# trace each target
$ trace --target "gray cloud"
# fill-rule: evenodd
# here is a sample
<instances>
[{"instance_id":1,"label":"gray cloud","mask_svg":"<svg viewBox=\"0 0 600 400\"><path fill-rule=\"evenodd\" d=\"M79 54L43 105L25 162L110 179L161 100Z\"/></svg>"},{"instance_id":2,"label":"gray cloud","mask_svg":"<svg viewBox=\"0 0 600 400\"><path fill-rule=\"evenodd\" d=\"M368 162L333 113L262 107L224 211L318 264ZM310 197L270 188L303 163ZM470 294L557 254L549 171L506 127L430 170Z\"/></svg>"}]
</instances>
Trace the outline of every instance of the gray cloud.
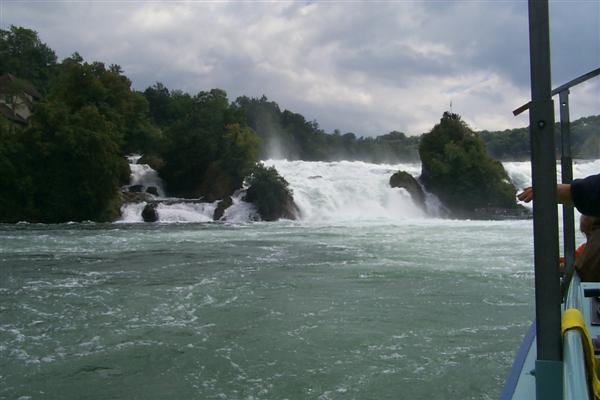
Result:
<instances>
[{"instance_id":1,"label":"gray cloud","mask_svg":"<svg viewBox=\"0 0 600 400\"><path fill-rule=\"evenodd\" d=\"M158 81L173 89L181 89L191 93L218 87L226 90L232 100L239 95L258 96L264 94L284 108L303 114L308 120L316 119L325 130L353 131L360 135L375 135L397 130L416 135L432 128L452 100L455 110L475 129L501 129L527 125L527 118L512 118L511 110L526 101L529 95L529 67L526 2L515 1L294 2L106 1L0 1L0 25L5 28L12 24L33 28L62 59L77 50L88 61L97 60L121 65L137 89L142 90ZM597 67L600 59L600 4L596 1L551 2L554 85L559 84ZM596 82L573 90L573 117L600 113L600 85Z\"/></svg>"}]
</instances>

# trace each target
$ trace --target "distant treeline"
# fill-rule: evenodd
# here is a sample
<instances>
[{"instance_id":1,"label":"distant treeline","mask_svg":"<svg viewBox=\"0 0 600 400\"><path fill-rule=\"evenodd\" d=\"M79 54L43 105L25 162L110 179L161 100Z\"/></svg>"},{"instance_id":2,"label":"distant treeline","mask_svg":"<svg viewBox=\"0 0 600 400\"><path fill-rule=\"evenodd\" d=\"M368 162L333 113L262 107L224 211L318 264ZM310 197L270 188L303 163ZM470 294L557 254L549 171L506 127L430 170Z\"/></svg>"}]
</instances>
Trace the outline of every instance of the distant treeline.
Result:
<instances>
[{"instance_id":1,"label":"distant treeline","mask_svg":"<svg viewBox=\"0 0 600 400\"><path fill-rule=\"evenodd\" d=\"M247 126L255 132L259 139L259 157L263 159L273 157L314 161L359 160L377 163L405 161L417 161L419 137L408 137L404 133L395 131L376 137L363 138L353 133L342 134L337 130L330 134L321 129L316 121L308 121L300 114L287 110L282 111L277 103L269 100L264 95L260 98L251 98L242 95L230 104L231 112L238 116L237 122ZM170 127L190 112L196 97L178 90L170 90L161 83L157 83L143 92L149 104L149 115L154 124L163 129ZM220 91L224 101L228 101L225 92Z\"/></svg>"},{"instance_id":2,"label":"distant treeline","mask_svg":"<svg viewBox=\"0 0 600 400\"><path fill-rule=\"evenodd\" d=\"M269 100L264 96L260 99L244 97L237 98L235 104L243 111L247 124L261 137L261 157L270 157L274 156L292 159L330 161L343 160L359 160L377 163L385 162L418 161L418 150L419 138L406 136L403 132L393 131L387 134L375 137L358 137L355 133L349 132L343 134L337 130L330 134L320 129L316 121L307 121L302 115L286 110L282 111L277 103Z\"/></svg>"},{"instance_id":3,"label":"distant treeline","mask_svg":"<svg viewBox=\"0 0 600 400\"><path fill-rule=\"evenodd\" d=\"M501 131L484 131L478 132L486 144L488 152L492 157L502 161L519 160L528 160L530 156L530 148L528 128L520 128L516 129ZM600 158L600 114L579 119L570 123L571 139L571 153L574 158L587 159L595 159ZM558 159L561 150L560 129L560 124L556 122L555 129L555 141L557 156Z\"/></svg>"}]
</instances>

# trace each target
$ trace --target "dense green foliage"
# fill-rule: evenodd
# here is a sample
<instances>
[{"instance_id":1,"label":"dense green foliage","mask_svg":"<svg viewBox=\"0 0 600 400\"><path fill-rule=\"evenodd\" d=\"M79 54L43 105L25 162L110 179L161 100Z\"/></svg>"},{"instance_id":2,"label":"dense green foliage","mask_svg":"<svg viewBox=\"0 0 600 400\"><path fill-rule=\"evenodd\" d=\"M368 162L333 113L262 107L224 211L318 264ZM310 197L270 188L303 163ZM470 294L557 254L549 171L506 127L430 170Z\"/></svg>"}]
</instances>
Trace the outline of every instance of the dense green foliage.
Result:
<instances>
[{"instance_id":1,"label":"dense green foliage","mask_svg":"<svg viewBox=\"0 0 600 400\"><path fill-rule=\"evenodd\" d=\"M530 157L530 152L529 133L527 128L520 128L516 129L492 132L486 131L479 132L486 145L491 156L500 160L528 160ZM587 159L591 159L600 158L600 115L596 115L579 119L570 123L571 139L571 152L574 158ZM555 142L557 157L559 157L561 147L560 132L560 124L556 122L555 129Z\"/></svg>"},{"instance_id":2,"label":"dense green foliage","mask_svg":"<svg viewBox=\"0 0 600 400\"><path fill-rule=\"evenodd\" d=\"M33 207L33 183L30 175L29 154L25 140L20 134L20 129L10 125L7 119L0 117L0 222L17 222L20 220L26 220Z\"/></svg>"},{"instance_id":3,"label":"dense green foliage","mask_svg":"<svg viewBox=\"0 0 600 400\"><path fill-rule=\"evenodd\" d=\"M46 88L46 97L35 105L34 114L26 127L15 126L2 117L0 141L0 163L7 172L0 181L0 220L8 222L23 220L35 222L55 222L93 220L101 221L113 219L117 216L120 203L119 187L128 181L129 169L123 152L132 146L140 132L147 132L148 123L144 116L147 108L146 98L130 90L130 83L117 66L106 68L100 63L85 64L79 55L75 55L34 76L45 79L41 86ZM32 41L39 44L36 32L20 28L12 30L11 45L3 40L0 48L18 45L24 47L11 50L20 60L3 60L8 69L2 72L20 74L19 66L27 63ZM35 52L31 57L33 62L38 59ZM44 45L37 45L43 50L48 48Z\"/></svg>"},{"instance_id":4,"label":"dense green foliage","mask_svg":"<svg viewBox=\"0 0 600 400\"><path fill-rule=\"evenodd\" d=\"M372 138L357 137L354 133L348 133L342 134L337 130L330 134L325 133L315 121L309 122L301 115L287 110L281 111L279 105L264 96L260 99L244 97L239 97L234 104L243 111L248 124L261 138L260 158L279 158L326 161L345 160L361 160L371 162L385 162L414 161L418 160L418 137L408 137L403 133L394 131L388 134Z\"/></svg>"},{"instance_id":5,"label":"dense green foliage","mask_svg":"<svg viewBox=\"0 0 600 400\"><path fill-rule=\"evenodd\" d=\"M30 142L28 148L31 169L30 174L35 184L34 191L34 210L36 214L27 219L45 222L55 222L93 220L106 221L112 219L118 215L117 203L119 186L128 180L129 169L125 159L120 155L115 127L92 105L86 105L76 109L71 109L63 103L48 103L40 106L31 125L22 135Z\"/></svg>"},{"instance_id":6,"label":"dense green foliage","mask_svg":"<svg viewBox=\"0 0 600 400\"><path fill-rule=\"evenodd\" d=\"M266 221L273 221L282 218L294 219L297 211L292 199L292 192L287 181L282 177L278 173L274 167L265 167L262 163L258 163L250 176L247 180L248 189L244 200L253 203L256 207L262 219Z\"/></svg>"},{"instance_id":7,"label":"dense green foliage","mask_svg":"<svg viewBox=\"0 0 600 400\"><path fill-rule=\"evenodd\" d=\"M258 139L253 131L240 124L242 120L237 109L229 104L225 91L214 89L208 92L201 92L192 98L188 111L165 131L166 140L163 148L158 151L165 165L158 171L167 183L167 188L170 193L184 197L196 197L203 196L208 200L213 201L229 195L242 186L243 180L250 172L257 160L258 148Z\"/></svg>"},{"instance_id":8,"label":"dense green foliage","mask_svg":"<svg viewBox=\"0 0 600 400\"><path fill-rule=\"evenodd\" d=\"M53 77L57 59L55 53L45 44L41 42L36 32L25 28L19 27L11 26L9 30L4 30L0 29L0 75L10 73L33 84L40 92L45 93L49 86Z\"/></svg>"},{"instance_id":9,"label":"dense green foliage","mask_svg":"<svg viewBox=\"0 0 600 400\"><path fill-rule=\"evenodd\" d=\"M509 183L507 175L501 163L490 158L487 153L483 142L479 136L468 128L458 115L445 112L439 124L434 127L430 133L423 135L419 149L422 162L422 171L421 180L427 190L437 195L448 208L457 214L467 215L481 208L516 208L515 194L516 190L513 185Z\"/></svg>"}]
</instances>

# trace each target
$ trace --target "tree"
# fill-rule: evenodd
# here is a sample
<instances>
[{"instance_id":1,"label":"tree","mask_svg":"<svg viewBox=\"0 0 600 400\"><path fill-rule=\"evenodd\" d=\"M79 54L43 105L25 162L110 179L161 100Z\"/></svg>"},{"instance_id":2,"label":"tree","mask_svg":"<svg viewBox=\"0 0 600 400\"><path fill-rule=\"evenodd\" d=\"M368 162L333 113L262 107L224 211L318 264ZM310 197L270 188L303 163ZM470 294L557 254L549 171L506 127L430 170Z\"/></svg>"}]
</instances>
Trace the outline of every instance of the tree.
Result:
<instances>
[{"instance_id":1,"label":"tree","mask_svg":"<svg viewBox=\"0 0 600 400\"><path fill-rule=\"evenodd\" d=\"M0 172L0 216L0 222L6 222L13 223L24 220L30 220L34 215L33 184L31 176L30 159L30 153L23 139L22 133L20 128L12 126L10 122L0 114Z\"/></svg>"},{"instance_id":2,"label":"tree","mask_svg":"<svg viewBox=\"0 0 600 400\"><path fill-rule=\"evenodd\" d=\"M0 29L0 75L10 73L33 84L40 92L46 93L50 85L56 65L57 58L54 52L44 43L39 38L37 32L21 27L11 26L8 31Z\"/></svg>"},{"instance_id":3,"label":"tree","mask_svg":"<svg viewBox=\"0 0 600 400\"><path fill-rule=\"evenodd\" d=\"M484 143L479 136L468 128L459 115L445 112L439 124L434 127L432 131L422 137L419 151L422 162L422 174L420 178L426 189L437 195L448 208L461 215L467 215L481 208L516 208L515 196L516 190L513 185L509 183L508 177L501 163L490 158L487 154Z\"/></svg>"},{"instance_id":4,"label":"tree","mask_svg":"<svg viewBox=\"0 0 600 400\"><path fill-rule=\"evenodd\" d=\"M94 105L98 111L114 125L115 138L122 148L122 152L143 152L157 147L162 139L161 132L152 125L149 118L149 105L144 95L131 90L131 82L126 76L122 75L120 67L113 65L107 69L104 64L99 62L87 63L76 53L59 65L56 81L49 96L51 101L57 101L64 102L73 112L89 105Z\"/></svg>"},{"instance_id":5,"label":"tree","mask_svg":"<svg viewBox=\"0 0 600 400\"><path fill-rule=\"evenodd\" d=\"M56 102L41 106L30 127L22 134L27 138L32 168L31 175L35 184L34 191L36 221L45 222L84 221L82 220L109 221L118 216L118 200L119 188L129 171L127 162L121 155L115 132L115 127L91 104L73 112L64 104Z\"/></svg>"},{"instance_id":6,"label":"tree","mask_svg":"<svg viewBox=\"0 0 600 400\"><path fill-rule=\"evenodd\" d=\"M167 190L172 194L183 197L203 197L211 202L231 194L242 185L243 179L257 160L258 148L258 139L253 131L242 125L243 119L237 108L230 105L225 92L219 89L214 89L208 92L201 92L195 96L190 112L171 126L166 132L166 144L159 154L164 161L164 166L158 171L167 184Z\"/></svg>"}]
</instances>

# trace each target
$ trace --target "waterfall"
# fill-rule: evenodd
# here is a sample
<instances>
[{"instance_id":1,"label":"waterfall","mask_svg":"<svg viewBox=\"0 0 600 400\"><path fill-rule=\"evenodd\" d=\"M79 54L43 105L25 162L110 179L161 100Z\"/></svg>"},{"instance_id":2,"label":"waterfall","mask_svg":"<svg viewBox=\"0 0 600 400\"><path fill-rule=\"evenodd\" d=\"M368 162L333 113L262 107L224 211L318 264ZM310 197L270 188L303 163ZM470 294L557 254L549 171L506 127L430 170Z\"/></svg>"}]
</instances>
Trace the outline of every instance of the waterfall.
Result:
<instances>
[{"instance_id":1,"label":"waterfall","mask_svg":"<svg viewBox=\"0 0 600 400\"><path fill-rule=\"evenodd\" d=\"M415 176L420 175L420 163L411 163L395 165L381 164L372 164L358 161L316 162L275 160L266 160L264 165L273 166L288 181L293 192L294 199L301 211L303 220L314 222L327 221L331 222L387 220L397 221L413 218L424 218L427 214L414 203L405 189L391 188L389 184L390 177L399 170L404 170Z\"/></svg>"},{"instance_id":2,"label":"waterfall","mask_svg":"<svg viewBox=\"0 0 600 400\"><path fill-rule=\"evenodd\" d=\"M165 195L164 187L162 179L158 175L158 173L147 164L138 164L138 162L141 157L140 155L132 155L127 157L131 173L130 182L129 187L134 186L142 186L142 192L152 187L156 188L159 197L164 197Z\"/></svg>"},{"instance_id":3,"label":"waterfall","mask_svg":"<svg viewBox=\"0 0 600 400\"><path fill-rule=\"evenodd\" d=\"M319 162L276 160L264 160L265 165L274 167L289 183L295 201L301 212L300 223L340 223L358 221L400 222L413 219L437 217L442 206L435 196L426 193L426 212L414 204L407 190L389 187L389 179L396 171L403 170L418 178L421 172L421 163L383 164L374 164L356 161ZM181 199L164 198L164 185L155 171L146 164L136 164L140 156L130 158L131 168L131 185L140 185L144 188L155 186L158 190L158 196L151 196L152 199L169 200L157 205L160 222L208 222L213 220L213 214L218 202L211 203L187 202ZM258 219L254 206L242 200L244 192L239 190L232 196L233 205L225 211L224 220L233 223L242 223ZM531 185L530 162L505 162L503 164L513 184L519 189ZM120 222L142 222L141 212L147 202L125 204L122 209L122 217ZM591 161L578 161L574 163L574 177L583 177L600 171L600 159ZM558 175L561 167L557 166Z\"/></svg>"}]
</instances>

